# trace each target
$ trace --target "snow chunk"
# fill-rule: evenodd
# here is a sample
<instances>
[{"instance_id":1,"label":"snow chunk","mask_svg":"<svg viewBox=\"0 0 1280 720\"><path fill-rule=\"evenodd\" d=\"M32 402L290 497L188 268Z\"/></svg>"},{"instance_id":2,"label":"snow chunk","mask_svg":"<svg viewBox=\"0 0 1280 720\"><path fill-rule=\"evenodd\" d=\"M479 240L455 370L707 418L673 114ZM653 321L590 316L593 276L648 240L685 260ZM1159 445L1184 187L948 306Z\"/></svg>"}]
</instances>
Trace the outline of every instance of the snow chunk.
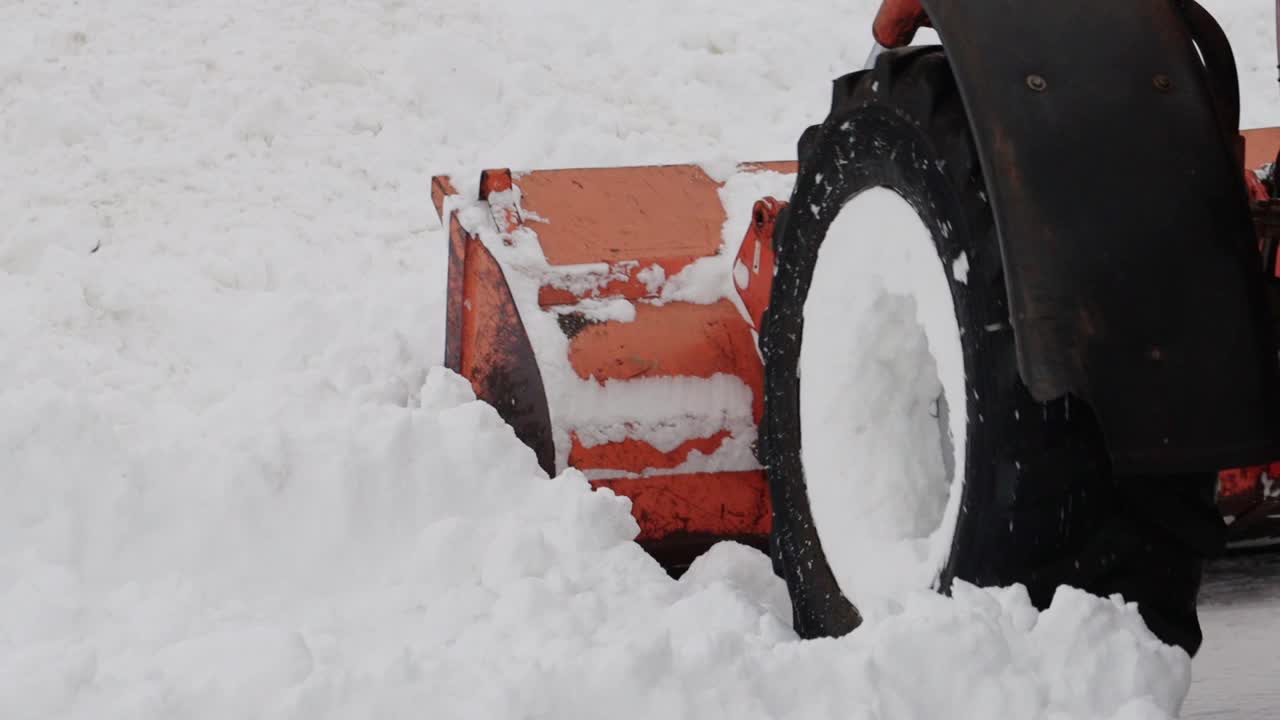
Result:
<instances>
[{"instance_id":1,"label":"snow chunk","mask_svg":"<svg viewBox=\"0 0 1280 720\"><path fill-rule=\"evenodd\" d=\"M743 262L739 260L735 264L733 271L733 275L735 284L738 289L744 289L749 286L750 278L750 271Z\"/></svg>"},{"instance_id":2,"label":"snow chunk","mask_svg":"<svg viewBox=\"0 0 1280 720\"><path fill-rule=\"evenodd\" d=\"M957 281L963 284L967 284L967 280L970 266L967 253L962 251L960 255L954 260L951 267L952 273L952 277Z\"/></svg>"},{"instance_id":3,"label":"snow chunk","mask_svg":"<svg viewBox=\"0 0 1280 720\"><path fill-rule=\"evenodd\" d=\"M666 274L664 268L659 265L655 264L644 269L637 273L637 279L645 285L647 293L654 295L659 293L666 280Z\"/></svg>"},{"instance_id":4,"label":"snow chunk","mask_svg":"<svg viewBox=\"0 0 1280 720\"><path fill-rule=\"evenodd\" d=\"M552 309L558 315L577 314L592 322L634 322L636 315L635 306L630 302L621 298L598 299L590 298L579 301L573 305L558 306Z\"/></svg>"},{"instance_id":5,"label":"snow chunk","mask_svg":"<svg viewBox=\"0 0 1280 720\"><path fill-rule=\"evenodd\" d=\"M433 367L428 372L426 380L421 391L421 404L424 409L445 410L475 401L476 397L469 381L457 374L442 367Z\"/></svg>"},{"instance_id":6,"label":"snow chunk","mask_svg":"<svg viewBox=\"0 0 1280 720\"><path fill-rule=\"evenodd\" d=\"M726 156L699 163L699 166L710 178L720 183L724 183L740 171L739 164L739 160Z\"/></svg>"}]
</instances>

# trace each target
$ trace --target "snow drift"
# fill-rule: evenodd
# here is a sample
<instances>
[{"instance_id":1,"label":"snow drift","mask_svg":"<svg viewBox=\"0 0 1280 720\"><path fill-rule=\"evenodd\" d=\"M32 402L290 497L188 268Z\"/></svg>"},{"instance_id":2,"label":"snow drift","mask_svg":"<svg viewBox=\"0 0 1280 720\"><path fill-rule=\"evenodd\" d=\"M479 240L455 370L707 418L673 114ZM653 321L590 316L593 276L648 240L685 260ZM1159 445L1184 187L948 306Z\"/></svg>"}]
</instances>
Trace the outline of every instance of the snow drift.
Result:
<instances>
[{"instance_id":1,"label":"snow drift","mask_svg":"<svg viewBox=\"0 0 1280 720\"><path fill-rule=\"evenodd\" d=\"M1065 589L1041 616L1018 589L988 592L960 586L952 600L925 593L906 598L900 614L844 639L801 643L790 630L787 594L763 554L722 543L676 583L631 540L637 531L626 500L591 488L576 470L549 480L493 409L473 400L465 380L436 368L412 407L345 408L326 387L291 389L306 400L265 411L255 393L149 444L124 429L104 427L113 403L105 399L87 402L39 388L18 405L39 408L48 427L67 427L62 444L96 453L92 467L62 463L57 452L32 452L16 477L41 476L8 510L0 590L0 710L6 718L88 717L637 717L1167 717L1190 682L1186 656L1151 637L1133 609ZM7 450L22 441L9 426L3 436Z\"/></svg>"}]
</instances>

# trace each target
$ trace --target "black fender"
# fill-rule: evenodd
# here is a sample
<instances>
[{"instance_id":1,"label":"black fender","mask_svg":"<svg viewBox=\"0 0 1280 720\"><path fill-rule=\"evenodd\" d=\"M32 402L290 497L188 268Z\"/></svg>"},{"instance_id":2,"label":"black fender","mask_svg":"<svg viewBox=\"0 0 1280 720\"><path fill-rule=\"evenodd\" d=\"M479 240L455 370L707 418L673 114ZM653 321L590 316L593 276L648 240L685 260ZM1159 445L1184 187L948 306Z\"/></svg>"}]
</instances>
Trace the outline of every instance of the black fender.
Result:
<instances>
[{"instance_id":1,"label":"black fender","mask_svg":"<svg viewBox=\"0 0 1280 720\"><path fill-rule=\"evenodd\" d=\"M1233 152L1180 5L1173 0L1074 0L1070 2L1027 2L1023 0L923 0L947 53L973 130L1000 239L1020 374L1034 397L1042 402L1072 394L1085 400L1099 417L1116 472L1121 474L1202 471L1266 462L1280 456L1280 380L1256 241L1241 169Z\"/></svg>"}]
</instances>

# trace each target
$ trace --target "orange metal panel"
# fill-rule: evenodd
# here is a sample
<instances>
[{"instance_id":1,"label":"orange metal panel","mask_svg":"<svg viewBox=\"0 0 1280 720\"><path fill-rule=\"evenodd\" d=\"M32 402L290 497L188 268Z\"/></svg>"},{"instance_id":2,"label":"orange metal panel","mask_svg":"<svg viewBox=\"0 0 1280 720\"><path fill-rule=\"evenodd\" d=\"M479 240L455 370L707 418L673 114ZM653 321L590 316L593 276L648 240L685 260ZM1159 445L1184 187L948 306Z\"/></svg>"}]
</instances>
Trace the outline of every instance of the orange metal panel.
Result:
<instances>
[{"instance_id":1,"label":"orange metal panel","mask_svg":"<svg viewBox=\"0 0 1280 720\"><path fill-rule=\"evenodd\" d=\"M511 170L503 168L482 171L479 194L481 200L488 200L491 193L507 191L513 189L513 176Z\"/></svg>"},{"instance_id":2,"label":"orange metal panel","mask_svg":"<svg viewBox=\"0 0 1280 720\"><path fill-rule=\"evenodd\" d=\"M753 389L759 419L762 404L763 370L748 324L730 301L722 300L710 305L675 302L660 306L641 304L637 306L635 320L631 322L610 322L587 326L572 338L570 345L570 362L577 375L584 379L593 378L600 382L648 377L689 377L708 378L720 373L737 375Z\"/></svg>"},{"instance_id":3,"label":"orange metal panel","mask_svg":"<svg viewBox=\"0 0 1280 720\"><path fill-rule=\"evenodd\" d=\"M770 171L785 174L795 174L798 170L798 163L795 161L765 161L763 162L753 162L743 163L738 167L745 171Z\"/></svg>"},{"instance_id":4,"label":"orange metal panel","mask_svg":"<svg viewBox=\"0 0 1280 720\"><path fill-rule=\"evenodd\" d=\"M1245 167L1249 169L1257 169L1266 164L1274 162L1280 149L1280 127L1271 127L1269 128L1260 128L1240 131L1245 139Z\"/></svg>"},{"instance_id":5,"label":"orange metal panel","mask_svg":"<svg viewBox=\"0 0 1280 720\"><path fill-rule=\"evenodd\" d=\"M764 471L746 471L733 473L705 473L690 475L669 475L611 480L597 480L590 483L595 487L607 487L632 499L634 514L641 528L640 541L653 540L681 534L742 535L764 536L770 531L771 511Z\"/></svg>"},{"instance_id":6,"label":"orange metal panel","mask_svg":"<svg viewBox=\"0 0 1280 720\"><path fill-rule=\"evenodd\" d=\"M604 168L531 172L516 179L528 217L546 218L549 222L533 224L547 261L553 265L583 264L647 258L695 258L717 253L726 216L718 195L719 185L695 165L632 168Z\"/></svg>"}]
</instances>

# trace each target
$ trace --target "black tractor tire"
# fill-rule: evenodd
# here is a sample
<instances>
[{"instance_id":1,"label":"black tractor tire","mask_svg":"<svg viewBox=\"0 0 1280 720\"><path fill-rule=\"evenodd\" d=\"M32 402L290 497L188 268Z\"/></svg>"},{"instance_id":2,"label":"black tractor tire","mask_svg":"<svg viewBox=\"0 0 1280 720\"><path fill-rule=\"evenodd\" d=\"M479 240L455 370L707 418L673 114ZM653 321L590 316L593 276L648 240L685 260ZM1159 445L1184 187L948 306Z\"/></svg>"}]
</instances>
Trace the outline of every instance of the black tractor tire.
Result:
<instances>
[{"instance_id":1,"label":"black tractor tire","mask_svg":"<svg viewBox=\"0 0 1280 720\"><path fill-rule=\"evenodd\" d=\"M768 473L775 516L771 548L776 570L787 582L793 602L795 630L803 637L839 636L852 630L863 621L830 569L810 509L801 451L800 382L824 383L824 378L800 378L797 365L804 340L804 308L818 255L832 221L848 202L868 188L889 188L908 202L931 232L939 262L949 269L963 253L970 267L963 283L946 272L961 334L967 400L967 450L958 471L965 474L950 553L934 587L946 593L956 578L981 586L1025 585L1035 605L1044 609L1063 583L1104 597L1116 592L1137 603L1149 628L1164 641L1195 653L1202 640L1195 609L1203 561L1223 548L1224 525L1214 503L1215 478L1210 474L1133 478L1112 476L1102 431L1086 403L1070 396L1043 404L1034 400L1018 376L1000 245L967 117L946 57L939 47L915 47L884 53L873 68L836 79L829 118L805 132L799 142L799 170L791 201L775 229L776 273L760 341L765 364L765 414L761 454Z\"/></svg>"}]
</instances>

